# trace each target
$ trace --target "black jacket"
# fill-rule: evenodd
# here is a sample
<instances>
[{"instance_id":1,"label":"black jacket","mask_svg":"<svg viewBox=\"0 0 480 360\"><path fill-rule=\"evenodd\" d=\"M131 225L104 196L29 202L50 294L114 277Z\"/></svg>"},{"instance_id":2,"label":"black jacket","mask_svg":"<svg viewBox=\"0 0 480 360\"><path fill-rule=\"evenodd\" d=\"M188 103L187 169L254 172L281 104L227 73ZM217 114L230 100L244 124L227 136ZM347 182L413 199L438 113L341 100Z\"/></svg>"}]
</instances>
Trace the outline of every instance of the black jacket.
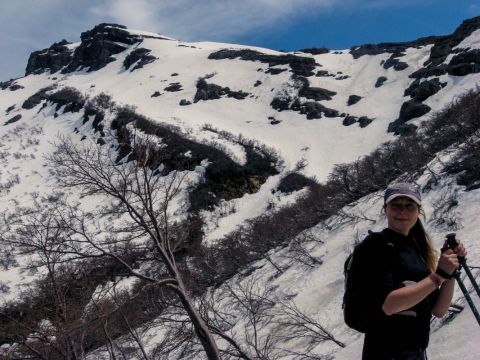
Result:
<instances>
[{"instance_id":1,"label":"black jacket","mask_svg":"<svg viewBox=\"0 0 480 360\"><path fill-rule=\"evenodd\" d=\"M428 346L430 329L431 311L438 295L438 290L434 291L411 310L415 312L416 316L394 314L388 317L382 310L382 305L390 292L399 288L402 282L407 280L417 282L421 281L431 273L413 244L412 239L390 229L385 229L380 233L373 233L367 237L359 248L355 256L356 268L355 273L360 275L361 283L354 286L360 286L355 291L365 295L365 306L370 310L369 321L365 335L363 354L363 359L373 359L377 360L390 359L398 352L409 350L424 349ZM395 246L387 246L387 242Z\"/></svg>"}]
</instances>

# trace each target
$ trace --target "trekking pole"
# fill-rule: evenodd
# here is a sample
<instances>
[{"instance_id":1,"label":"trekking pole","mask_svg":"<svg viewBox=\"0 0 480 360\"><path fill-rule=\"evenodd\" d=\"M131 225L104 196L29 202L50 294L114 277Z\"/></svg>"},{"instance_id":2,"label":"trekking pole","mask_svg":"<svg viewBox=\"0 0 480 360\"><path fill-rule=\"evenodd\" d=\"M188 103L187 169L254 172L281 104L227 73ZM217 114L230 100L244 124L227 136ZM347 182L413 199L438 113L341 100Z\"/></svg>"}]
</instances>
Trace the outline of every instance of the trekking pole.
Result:
<instances>
[{"instance_id":1,"label":"trekking pole","mask_svg":"<svg viewBox=\"0 0 480 360\"><path fill-rule=\"evenodd\" d=\"M468 276L475 288L480 297L480 290L478 290L478 285L472 275L466 263L465 257L459 257L460 264L461 264L459 268L455 271L453 275L462 291L479 325L480 325L480 315L477 310L462 280L461 279L460 270L463 266ZM453 250L457 245L454 233L446 235L448 242L449 247Z\"/></svg>"},{"instance_id":2,"label":"trekking pole","mask_svg":"<svg viewBox=\"0 0 480 360\"><path fill-rule=\"evenodd\" d=\"M475 289L478 296L480 297L480 288L474 277L471 272L466 262L466 258L464 257L459 257L459 261L461 265L459 269L460 271L462 267L463 267L474 288ZM446 235L447 239L448 239L449 247L453 250L457 243L455 238L456 234L453 233Z\"/></svg>"}]
</instances>

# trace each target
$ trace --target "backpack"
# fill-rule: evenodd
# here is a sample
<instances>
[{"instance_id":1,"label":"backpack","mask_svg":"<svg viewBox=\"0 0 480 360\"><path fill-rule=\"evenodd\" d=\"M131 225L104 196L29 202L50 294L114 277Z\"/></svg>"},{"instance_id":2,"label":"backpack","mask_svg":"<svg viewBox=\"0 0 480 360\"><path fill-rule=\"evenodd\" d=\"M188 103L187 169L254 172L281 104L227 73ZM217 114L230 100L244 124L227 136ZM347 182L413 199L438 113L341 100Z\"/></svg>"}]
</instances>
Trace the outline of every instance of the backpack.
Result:
<instances>
[{"instance_id":1,"label":"backpack","mask_svg":"<svg viewBox=\"0 0 480 360\"><path fill-rule=\"evenodd\" d=\"M355 289L354 284L361 280L355 278L355 256L358 250L364 243L367 238L360 243L356 245L352 253L349 255L344 264L344 293L342 306L345 324L355 330L362 333L365 333L368 322L369 314L368 307L363 298L361 298L360 294L356 294L354 290ZM373 235L381 236L384 240L384 244L389 249L394 249L394 245L390 242L387 242L387 237L382 233L374 233L369 230L369 237ZM393 255L393 252L389 252Z\"/></svg>"}]
</instances>

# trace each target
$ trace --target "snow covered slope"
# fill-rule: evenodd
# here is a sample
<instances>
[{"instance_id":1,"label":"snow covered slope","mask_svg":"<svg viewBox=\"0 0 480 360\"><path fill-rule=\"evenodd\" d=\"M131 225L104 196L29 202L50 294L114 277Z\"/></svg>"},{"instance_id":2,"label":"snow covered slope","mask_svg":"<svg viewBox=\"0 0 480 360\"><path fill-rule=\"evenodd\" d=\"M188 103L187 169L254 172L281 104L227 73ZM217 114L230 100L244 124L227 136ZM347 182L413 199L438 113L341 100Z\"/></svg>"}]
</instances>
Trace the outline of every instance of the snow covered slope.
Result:
<instances>
[{"instance_id":1,"label":"snow covered slope","mask_svg":"<svg viewBox=\"0 0 480 360\"><path fill-rule=\"evenodd\" d=\"M269 204L293 202L295 195L279 195L275 192L282 178L301 165L299 173L324 182L335 164L348 163L368 154L384 142L395 138L394 131L400 134L414 131L414 127L466 91L475 88L480 80L480 61L478 57L480 38L480 19L467 20L452 36L425 39L410 43L363 46L354 49L315 54L307 52L288 53L240 45L207 42L189 43L112 24L103 24L82 35L82 41L77 43L62 42L32 55L27 66L27 76L0 83L0 211L31 204L32 199L52 191L49 170L43 166L43 156L52 152L55 139L60 134L71 135L79 141L85 136L93 138L92 124L84 122L84 110L73 112L42 99L34 107L24 106L25 101L46 87L52 87L48 94L71 86L92 99L102 93L109 94L117 104L134 106L136 112L158 122L177 126L194 141L213 141L227 148L232 159L241 165L246 161L245 148L218 135L221 130L250 139L276 150L283 160L277 174L268 178L257 191L228 202L235 211L218 218L219 209L206 213L205 240L212 242L233 230L244 221L264 212ZM323 260L323 265L307 271L298 265L290 267L278 278L271 263L254 264L257 275L267 286L276 286L277 293L297 293L298 305L327 325L335 336L348 346L344 349L327 342L311 350L315 354L333 353L336 359L357 359L362 339L346 329L341 319L342 265L355 234L362 237L368 229L379 230L385 223L379 216L381 204L377 193L344 211L362 214L370 220L349 221L339 226L319 226L311 230L317 238L326 239L323 246L311 244L311 254ZM431 358L448 359L459 356L469 359L480 358L479 342L466 340L478 338L480 331L467 307L453 322L433 332ZM434 200L446 189L459 193L459 234L467 244L472 266L480 261L478 238L479 189L469 192L453 184L452 178L447 177L426 195L427 214L432 212ZM19 273L17 267L1 271L5 300L15 299L17 284L30 282L35 274ZM430 223L429 228L440 246L446 229ZM272 256L282 265L282 250L272 251ZM197 181L203 169L197 169L191 180ZM331 218L330 223L343 223L341 218ZM426 185L428 173L418 183ZM461 293L455 296L461 303Z\"/></svg>"}]
</instances>

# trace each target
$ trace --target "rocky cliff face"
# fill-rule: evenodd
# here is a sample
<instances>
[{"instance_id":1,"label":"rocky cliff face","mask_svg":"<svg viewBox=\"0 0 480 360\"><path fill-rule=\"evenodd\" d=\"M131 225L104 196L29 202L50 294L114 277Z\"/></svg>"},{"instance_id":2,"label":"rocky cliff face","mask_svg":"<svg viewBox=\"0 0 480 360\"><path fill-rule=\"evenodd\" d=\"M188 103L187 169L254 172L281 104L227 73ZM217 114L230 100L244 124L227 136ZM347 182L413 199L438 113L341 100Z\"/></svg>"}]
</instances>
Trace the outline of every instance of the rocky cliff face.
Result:
<instances>
[{"instance_id":1,"label":"rocky cliff face","mask_svg":"<svg viewBox=\"0 0 480 360\"><path fill-rule=\"evenodd\" d=\"M56 43L49 48L41 51L37 51L31 54L26 69L26 75L33 74L39 74L49 70L52 74L59 71L63 74L85 69L89 72L101 69L116 59L112 56L125 50L131 45L142 41L141 36L135 36L126 31L126 27L121 25L102 23L91 30L81 33L81 44L72 51L66 45L70 44L66 40Z\"/></svg>"}]
</instances>

